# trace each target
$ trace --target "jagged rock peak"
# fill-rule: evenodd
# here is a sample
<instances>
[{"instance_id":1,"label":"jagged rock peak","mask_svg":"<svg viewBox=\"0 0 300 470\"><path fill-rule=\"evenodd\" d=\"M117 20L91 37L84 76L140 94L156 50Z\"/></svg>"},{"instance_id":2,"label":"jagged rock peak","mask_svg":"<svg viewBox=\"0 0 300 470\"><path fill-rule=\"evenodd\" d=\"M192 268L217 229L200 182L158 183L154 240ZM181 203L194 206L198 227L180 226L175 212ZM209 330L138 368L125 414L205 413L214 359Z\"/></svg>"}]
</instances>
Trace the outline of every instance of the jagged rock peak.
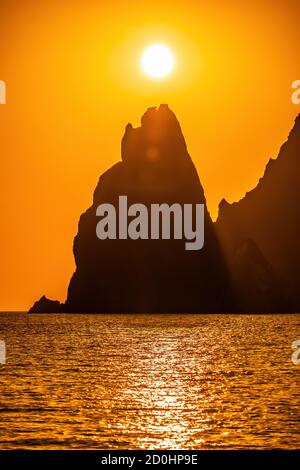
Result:
<instances>
[{"instance_id":1,"label":"jagged rock peak","mask_svg":"<svg viewBox=\"0 0 300 470\"><path fill-rule=\"evenodd\" d=\"M227 207L231 205L230 204L224 197L220 202L218 208L219 206L219 210L223 210Z\"/></svg>"},{"instance_id":2,"label":"jagged rock peak","mask_svg":"<svg viewBox=\"0 0 300 470\"><path fill-rule=\"evenodd\" d=\"M175 160L182 157L187 153L187 149L184 137L178 120L173 112L167 104L162 104L158 107L149 107L142 117L140 127L134 128L131 124L127 124L122 142L121 149L122 160L127 163L139 162L145 163L162 162L170 159Z\"/></svg>"},{"instance_id":3,"label":"jagged rock peak","mask_svg":"<svg viewBox=\"0 0 300 470\"><path fill-rule=\"evenodd\" d=\"M292 128L290 133L289 136L290 137L296 134L299 135L300 131L300 113L296 116L295 120L293 128Z\"/></svg>"}]
</instances>

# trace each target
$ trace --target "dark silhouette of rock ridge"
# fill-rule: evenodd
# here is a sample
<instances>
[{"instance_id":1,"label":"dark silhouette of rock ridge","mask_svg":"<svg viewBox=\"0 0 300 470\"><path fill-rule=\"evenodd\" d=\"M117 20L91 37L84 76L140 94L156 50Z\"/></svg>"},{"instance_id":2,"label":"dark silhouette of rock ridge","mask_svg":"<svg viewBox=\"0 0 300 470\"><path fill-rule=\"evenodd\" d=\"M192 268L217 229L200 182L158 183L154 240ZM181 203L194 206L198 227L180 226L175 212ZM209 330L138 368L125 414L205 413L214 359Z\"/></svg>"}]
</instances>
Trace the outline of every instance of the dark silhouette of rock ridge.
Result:
<instances>
[{"instance_id":1,"label":"dark silhouette of rock ridge","mask_svg":"<svg viewBox=\"0 0 300 470\"><path fill-rule=\"evenodd\" d=\"M300 312L300 247L299 243L300 223L300 116L299 114L287 140L281 148L278 157L269 161L264 174L255 188L249 192L238 202L230 204L224 200L220 202L218 219L215 225L231 276L235 291L238 311L286 312ZM241 264L251 264L250 259L254 254L241 249L250 239L252 244L260 254L260 263L256 258L256 271L253 261L251 275L246 276L241 271Z\"/></svg>"},{"instance_id":2,"label":"dark silhouette of rock ridge","mask_svg":"<svg viewBox=\"0 0 300 470\"><path fill-rule=\"evenodd\" d=\"M49 299L45 296L42 296L39 300L35 302L33 306L30 308L29 313L59 313L63 311L64 305L58 301Z\"/></svg>"}]
</instances>

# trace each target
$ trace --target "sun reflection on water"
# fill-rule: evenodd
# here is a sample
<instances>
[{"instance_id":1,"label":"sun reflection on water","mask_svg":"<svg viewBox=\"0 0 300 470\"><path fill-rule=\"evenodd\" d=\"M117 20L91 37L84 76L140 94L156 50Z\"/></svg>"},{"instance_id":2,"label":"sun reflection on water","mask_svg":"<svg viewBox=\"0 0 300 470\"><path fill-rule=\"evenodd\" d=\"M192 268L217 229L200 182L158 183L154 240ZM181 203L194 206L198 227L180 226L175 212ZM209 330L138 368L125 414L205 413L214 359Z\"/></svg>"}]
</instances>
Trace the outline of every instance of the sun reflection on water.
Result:
<instances>
[{"instance_id":1,"label":"sun reflection on water","mask_svg":"<svg viewBox=\"0 0 300 470\"><path fill-rule=\"evenodd\" d=\"M1 399L0 448L33 448L172 449L251 448L294 448L298 446L300 428L299 392L300 381L299 372L289 359L289 346L298 333L299 316L141 315L94 315L20 316L4 315L2 319L2 337L6 341L9 357L7 365L1 368L0 395Z\"/></svg>"}]
</instances>

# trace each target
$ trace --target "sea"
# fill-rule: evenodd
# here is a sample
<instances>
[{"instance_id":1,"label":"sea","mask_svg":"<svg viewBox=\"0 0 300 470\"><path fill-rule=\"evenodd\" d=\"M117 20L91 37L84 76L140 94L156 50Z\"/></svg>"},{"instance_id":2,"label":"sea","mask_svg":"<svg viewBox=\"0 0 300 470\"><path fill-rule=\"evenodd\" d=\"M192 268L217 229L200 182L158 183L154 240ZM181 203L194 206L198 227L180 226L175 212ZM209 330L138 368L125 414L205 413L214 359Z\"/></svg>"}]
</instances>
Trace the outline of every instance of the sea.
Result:
<instances>
[{"instance_id":1,"label":"sea","mask_svg":"<svg viewBox=\"0 0 300 470\"><path fill-rule=\"evenodd\" d=\"M6 361L0 367L0 449L169 449L294 449L300 447L300 365L292 361L292 343L300 338L300 314L290 315L115 314L52 314L0 313L0 341L5 341Z\"/></svg>"}]
</instances>

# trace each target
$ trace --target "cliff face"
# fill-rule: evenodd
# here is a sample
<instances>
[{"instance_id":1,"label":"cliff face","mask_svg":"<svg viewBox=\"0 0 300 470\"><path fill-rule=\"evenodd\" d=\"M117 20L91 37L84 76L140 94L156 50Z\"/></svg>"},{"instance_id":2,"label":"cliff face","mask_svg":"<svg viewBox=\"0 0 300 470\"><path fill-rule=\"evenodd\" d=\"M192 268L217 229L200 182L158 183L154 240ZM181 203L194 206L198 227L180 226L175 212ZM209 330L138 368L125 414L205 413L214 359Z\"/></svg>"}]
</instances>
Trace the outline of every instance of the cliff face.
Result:
<instances>
[{"instance_id":1,"label":"cliff face","mask_svg":"<svg viewBox=\"0 0 300 470\"><path fill-rule=\"evenodd\" d=\"M247 193L243 199L236 203L230 204L223 200L219 208L219 216L215 226L229 269L237 297L237 307L239 311L282 311L300 311L300 247L299 243L300 223L300 115L299 115L286 143L282 146L277 159L269 161L264 174L255 189ZM245 275L246 265L251 266L251 274ZM253 242L251 251L247 240ZM256 256L253 249L256 245ZM248 245L248 249L241 249Z\"/></svg>"},{"instance_id":2,"label":"cliff face","mask_svg":"<svg viewBox=\"0 0 300 470\"><path fill-rule=\"evenodd\" d=\"M214 225L207 210L205 196L198 175L189 155L179 123L167 105L161 105L158 109L150 107L141 120L141 126L135 129L128 123L121 145L122 160L101 176L94 193L93 204L80 218L77 235L74 240L74 251L76 270L69 285L67 301L64 305L42 298L30 311L50 312L56 309L67 312L172 312L300 312L300 250L298 241L300 230L300 114L297 119L287 141L282 147L276 160L270 160L258 185L239 202L230 204L223 200L220 205L218 220ZM99 219L96 215L96 208L102 203L110 203L117 207L120 195L128 197L128 204L143 203L149 210L152 203L204 204L205 234L204 248L199 251L185 251L185 240L107 240L99 240L96 235L96 227Z\"/></svg>"},{"instance_id":3,"label":"cliff face","mask_svg":"<svg viewBox=\"0 0 300 470\"><path fill-rule=\"evenodd\" d=\"M224 310L227 306L228 286L225 266L211 218L207 210L205 196L195 168L187 151L186 144L178 121L167 105L161 105L158 109L150 107L141 120L141 126L135 129L129 124L126 128L121 147L122 160L101 176L94 193L93 204L80 218L78 233L74 241L74 253L76 264L76 270L70 282L65 310L72 312L189 312ZM119 195L127 195L128 204L141 203L150 208L151 203L180 203L205 204L205 237L204 248L199 251L186 251L184 247L185 240L99 240L96 235L96 226L99 219L96 215L96 208L102 203L110 203L117 207Z\"/></svg>"}]
</instances>

